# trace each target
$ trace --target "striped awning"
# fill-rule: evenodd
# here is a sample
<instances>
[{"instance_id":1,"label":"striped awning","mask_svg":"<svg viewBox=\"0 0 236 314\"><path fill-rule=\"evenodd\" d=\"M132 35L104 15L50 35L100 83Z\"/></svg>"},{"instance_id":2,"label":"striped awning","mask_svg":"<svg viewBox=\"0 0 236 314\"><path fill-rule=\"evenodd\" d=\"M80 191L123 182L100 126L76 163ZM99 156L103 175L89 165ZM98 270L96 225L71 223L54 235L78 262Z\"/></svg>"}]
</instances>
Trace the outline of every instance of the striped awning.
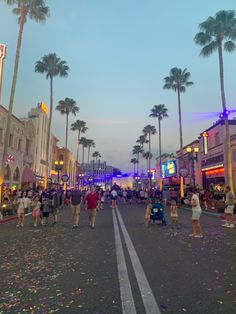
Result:
<instances>
[{"instance_id":1,"label":"striped awning","mask_svg":"<svg viewBox=\"0 0 236 314\"><path fill-rule=\"evenodd\" d=\"M34 183L36 182L36 178L34 173L29 167L25 167L23 171L22 178L21 182L22 181L24 183Z\"/></svg>"}]
</instances>

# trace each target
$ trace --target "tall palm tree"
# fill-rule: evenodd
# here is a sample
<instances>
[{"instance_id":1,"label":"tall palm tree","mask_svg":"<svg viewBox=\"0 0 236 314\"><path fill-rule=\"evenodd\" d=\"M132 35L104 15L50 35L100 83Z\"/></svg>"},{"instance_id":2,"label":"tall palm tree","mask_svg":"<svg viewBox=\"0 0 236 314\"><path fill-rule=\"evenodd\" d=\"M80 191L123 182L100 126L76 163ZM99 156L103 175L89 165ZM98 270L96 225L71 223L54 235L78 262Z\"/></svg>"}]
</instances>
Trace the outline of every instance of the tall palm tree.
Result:
<instances>
[{"instance_id":1,"label":"tall palm tree","mask_svg":"<svg viewBox=\"0 0 236 314\"><path fill-rule=\"evenodd\" d=\"M143 174L144 173L143 168L143 158L144 148L144 144L148 143L148 140L147 140L145 135L141 135L140 137L139 135L139 138L136 142L140 144L141 148L141 174Z\"/></svg>"},{"instance_id":2,"label":"tall palm tree","mask_svg":"<svg viewBox=\"0 0 236 314\"><path fill-rule=\"evenodd\" d=\"M86 122L85 122L81 120L79 120L75 121L72 125L71 123L71 130L74 131L78 131L77 149L77 162L78 164L79 152L80 138L81 134L85 133L88 129L86 126Z\"/></svg>"},{"instance_id":3,"label":"tall palm tree","mask_svg":"<svg viewBox=\"0 0 236 314\"><path fill-rule=\"evenodd\" d=\"M134 145L133 147L132 154L137 156L137 162L138 160L137 167L137 175L139 175L139 157L141 152L142 154L142 149L141 145Z\"/></svg>"},{"instance_id":4,"label":"tall palm tree","mask_svg":"<svg viewBox=\"0 0 236 314\"><path fill-rule=\"evenodd\" d=\"M150 125L145 126L143 130L144 131L142 131L145 136L148 136L149 152L148 150L149 154L148 165L148 169L150 172L151 166L151 135L153 135L157 133L155 126L153 126L149 124Z\"/></svg>"},{"instance_id":5,"label":"tall palm tree","mask_svg":"<svg viewBox=\"0 0 236 314\"><path fill-rule=\"evenodd\" d=\"M18 16L19 29L16 50L14 68L11 89L9 104L8 109L8 113L6 129L4 144L3 149L3 154L1 166L0 171L0 203L1 201L1 188L3 181L5 164L8 152L11 124L13 108L15 93L20 57L21 48L23 32L26 21L27 23L27 18L31 19L38 23L46 21L46 19L49 15L49 8L45 4L44 0L33 1L33 0L24 1L14 0L2 0L6 2L8 6L15 5L12 11L13 13Z\"/></svg>"},{"instance_id":6,"label":"tall palm tree","mask_svg":"<svg viewBox=\"0 0 236 314\"><path fill-rule=\"evenodd\" d=\"M46 74L46 78L50 80L50 104L49 123L48 127L47 144L46 161L45 174L45 187L47 186L47 182L49 165L49 156L50 142L51 128L53 109L53 83L54 77L67 77L68 75L69 68L66 62L57 57L58 56L54 53L49 53L51 54L45 55L40 60L35 63L35 72L41 73L42 74Z\"/></svg>"},{"instance_id":7,"label":"tall palm tree","mask_svg":"<svg viewBox=\"0 0 236 314\"><path fill-rule=\"evenodd\" d=\"M149 160L151 160L153 156L152 157L152 153L146 152L143 153L143 158L146 159L147 165L147 174L149 170Z\"/></svg>"},{"instance_id":8,"label":"tall palm tree","mask_svg":"<svg viewBox=\"0 0 236 314\"><path fill-rule=\"evenodd\" d=\"M134 170L136 170L135 165L138 164L138 160L135 158L133 158L129 161L132 163L134 167L133 172L135 176L136 171Z\"/></svg>"},{"instance_id":9,"label":"tall palm tree","mask_svg":"<svg viewBox=\"0 0 236 314\"><path fill-rule=\"evenodd\" d=\"M76 104L76 101L73 99L69 98L65 98L65 100L61 100L59 101L57 106L56 109L57 110L63 115L66 115L66 128L65 145L66 150L68 147L68 124L69 114L71 113L75 115L76 117L76 113L79 112L79 108Z\"/></svg>"},{"instance_id":10,"label":"tall palm tree","mask_svg":"<svg viewBox=\"0 0 236 314\"><path fill-rule=\"evenodd\" d=\"M178 103L179 123L180 145L181 153L182 155L183 143L182 126L181 105L181 101L180 94L185 92L186 91L186 87L192 86L193 82L189 81L190 77L190 72L188 72L186 68L183 70L179 68L175 67L170 70L170 75L164 78L165 83L163 87L164 89L173 90L178 93L177 94L178 98Z\"/></svg>"},{"instance_id":11,"label":"tall palm tree","mask_svg":"<svg viewBox=\"0 0 236 314\"><path fill-rule=\"evenodd\" d=\"M90 153L91 147L95 147L95 143L94 140L90 139L87 140L88 154L88 164L90 160Z\"/></svg>"},{"instance_id":12,"label":"tall palm tree","mask_svg":"<svg viewBox=\"0 0 236 314\"><path fill-rule=\"evenodd\" d=\"M95 162L97 163L98 158L101 158L101 154L97 151L95 151L92 155L93 158L95 158Z\"/></svg>"},{"instance_id":13,"label":"tall palm tree","mask_svg":"<svg viewBox=\"0 0 236 314\"><path fill-rule=\"evenodd\" d=\"M201 56L206 57L210 56L216 51L218 52L221 95L222 106L224 114L224 118L226 135L226 160L225 164L226 172L226 184L230 186L233 191L233 188L232 157L228 117L226 103L224 83L224 71L223 54L223 50L230 53L234 51L236 47L235 43L236 37L236 16L235 11L228 11L222 10L216 13L215 17L209 17L203 22L199 25L200 31L196 35L194 39L195 43L203 47L200 53Z\"/></svg>"},{"instance_id":14,"label":"tall palm tree","mask_svg":"<svg viewBox=\"0 0 236 314\"><path fill-rule=\"evenodd\" d=\"M151 110L151 114L148 116L153 117L158 119L159 141L159 161L160 175L160 179L162 179L162 162L161 153L162 155L161 148L161 120L164 118L168 117L167 111L168 111L164 104L160 104L158 105L154 105L154 106Z\"/></svg>"},{"instance_id":15,"label":"tall palm tree","mask_svg":"<svg viewBox=\"0 0 236 314\"><path fill-rule=\"evenodd\" d=\"M81 147L82 145L82 165L84 165L84 156L85 148L88 147L88 141L85 137L81 137L80 142Z\"/></svg>"}]
</instances>

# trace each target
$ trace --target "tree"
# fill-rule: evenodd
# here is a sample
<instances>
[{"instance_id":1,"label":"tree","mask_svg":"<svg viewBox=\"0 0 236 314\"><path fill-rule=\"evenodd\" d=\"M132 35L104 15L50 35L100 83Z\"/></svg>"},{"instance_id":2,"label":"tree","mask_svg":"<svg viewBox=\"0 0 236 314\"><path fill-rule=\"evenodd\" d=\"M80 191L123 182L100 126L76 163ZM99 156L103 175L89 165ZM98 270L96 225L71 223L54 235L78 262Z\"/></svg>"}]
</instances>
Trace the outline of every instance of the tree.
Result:
<instances>
[{"instance_id":1,"label":"tree","mask_svg":"<svg viewBox=\"0 0 236 314\"><path fill-rule=\"evenodd\" d=\"M134 170L136 170L135 165L138 164L138 160L135 158L133 158L129 161L132 163L134 167L133 172L135 176L136 171Z\"/></svg>"},{"instance_id":2,"label":"tree","mask_svg":"<svg viewBox=\"0 0 236 314\"><path fill-rule=\"evenodd\" d=\"M143 156L144 148L144 144L148 143L148 140L147 140L145 135L141 135L140 137L139 135L139 138L136 142L140 144L141 148L141 174L143 174L144 173L143 168Z\"/></svg>"},{"instance_id":3,"label":"tree","mask_svg":"<svg viewBox=\"0 0 236 314\"><path fill-rule=\"evenodd\" d=\"M92 155L93 158L95 158L95 162L97 163L98 158L101 158L101 154L97 151L95 151Z\"/></svg>"},{"instance_id":4,"label":"tree","mask_svg":"<svg viewBox=\"0 0 236 314\"><path fill-rule=\"evenodd\" d=\"M150 171L151 167L151 155L152 157L151 152L151 135L153 135L157 133L155 126L151 126L150 124L146 126L145 126L143 130L143 134L144 134L146 138L148 135L149 151L148 167L148 171Z\"/></svg>"},{"instance_id":5,"label":"tree","mask_svg":"<svg viewBox=\"0 0 236 314\"><path fill-rule=\"evenodd\" d=\"M6 130L4 143L2 160L0 172L0 204L1 202L1 187L3 182L4 176L4 170L7 156L8 152L10 133L13 108L18 71L18 67L19 65L21 48L23 32L26 21L27 23L27 18L33 20L38 23L46 21L46 19L49 15L49 8L45 4L44 0L33 1L35 0L2 0L6 2L8 6L15 5L16 7L12 9L13 14L18 16L19 29L16 50L14 68L11 89L8 111Z\"/></svg>"},{"instance_id":6,"label":"tree","mask_svg":"<svg viewBox=\"0 0 236 314\"><path fill-rule=\"evenodd\" d=\"M68 124L69 114L71 113L75 115L76 117L76 113L79 112L79 108L76 104L75 100L70 98L65 98L65 100L61 100L59 101L57 106L56 109L57 110L63 115L66 115L66 128L65 145L66 150L68 147Z\"/></svg>"},{"instance_id":7,"label":"tree","mask_svg":"<svg viewBox=\"0 0 236 314\"><path fill-rule=\"evenodd\" d=\"M218 52L221 94L222 108L223 108L226 138L225 140L226 148L226 161L225 163L226 183L233 191L233 180L232 157L228 117L226 102L224 83L224 71L223 54L223 50L230 53L235 51L236 29L236 18L235 11L228 11L222 10L216 13L215 17L209 17L203 22L199 26L200 30L194 38L195 43L203 47L200 53L201 57L208 57L216 51Z\"/></svg>"},{"instance_id":8,"label":"tree","mask_svg":"<svg viewBox=\"0 0 236 314\"><path fill-rule=\"evenodd\" d=\"M91 147L95 147L95 143L94 140L90 139L87 140L88 154L88 164L90 160L90 153Z\"/></svg>"},{"instance_id":9,"label":"tree","mask_svg":"<svg viewBox=\"0 0 236 314\"><path fill-rule=\"evenodd\" d=\"M181 105L181 101L180 94L185 92L186 91L186 87L192 86L193 82L189 81L190 77L190 72L188 72L186 68L183 70L179 68L175 67L170 70L170 74L169 76L164 78L165 83L163 87L164 89L173 90L177 92L178 100L178 104L179 124L180 146L181 153L182 155L183 143L182 126Z\"/></svg>"},{"instance_id":10,"label":"tree","mask_svg":"<svg viewBox=\"0 0 236 314\"><path fill-rule=\"evenodd\" d=\"M77 162L78 164L79 152L80 138L81 134L85 133L88 129L86 126L86 122L85 122L81 120L79 120L75 121L72 125L71 123L71 130L74 131L78 131L77 149Z\"/></svg>"},{"instance_id":11,"label":"tree","mask_svg":"<svg viewBox=\"0 0 236 314\"><path fill-rule=\"evenodd\" d=\"M67 77L68 75L69 68L66 62L67 61L62 61L55 53L51 53L43 56L41 60L36 62L35 65L35 72L41 73L42 74L46 74L46 79L50 79L50 103L49 122L48 126L47 145L46 161L45 174L45 189L47 185L48 172L49 166L49 154L50 144L51 128L53 109L53 79L58 76L61 77Z\"/></svg>"},{"instance_id":12,"label":"tree","mask_svg":"<svg viewBox=\"0 0 236 314\"><path fill-rule=\"evenodd\" d=\"M133 147L132 154L137 156L137 175L139 175L139 157L141 152L142 154L142 149L141 145L134 145Z\"/></svg>"},{"instance_id":13,"label":"tree","mask_svg":"<svg viewBox=\"0 0 236 314\"><path fill-rule=\"evenodd\" d=\"M153 156L152 155L152 154L148 152L144 152L143 154L143 158L146 159L147 163L147 173L149 170L149 160L151 160Z\"/></svg>"},{"instance_id":14,"label":"tree","mask_svg":"<svg viewBox=\"0 0 236 314\"><path fill-rule=\"evenodd\" d=\"M160 176L160 180L162 177L162 162L161 153L162 155L161 148L161 120L166 117L168 117L167 111L168 111L164 104L160 104L158 105L154 105L154 106L151 110L151 114L148 116L153 117L158 119L159 141L159 158Z\"/></svg>"},{"instance_id":15,"label":"tree","mask_svg":"<svg viewBox=\"0 0 236 314\"><path fill-rule=\"evenodd\" d=\"M85 137L81 137L80 141L80 145L82 145L82 165L84 165L84 151L87 146L88 148L88 141Z\"/></svg>"}]
</instances>

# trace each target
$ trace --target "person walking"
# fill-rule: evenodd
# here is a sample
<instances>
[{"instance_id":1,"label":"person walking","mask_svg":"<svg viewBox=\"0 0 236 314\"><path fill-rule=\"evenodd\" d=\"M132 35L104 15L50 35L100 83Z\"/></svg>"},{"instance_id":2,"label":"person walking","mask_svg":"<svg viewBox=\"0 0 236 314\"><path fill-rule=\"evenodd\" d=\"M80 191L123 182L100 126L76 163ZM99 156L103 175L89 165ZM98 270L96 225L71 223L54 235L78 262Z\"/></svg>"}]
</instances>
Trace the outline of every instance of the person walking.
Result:
<instances>
[{"instance_id":1,"label":"person walking","mask_svg":"<svg viewBox=\"0 0 236 314\"><path fill-rule=\"evenodd\" d=\"M37 194L33 199L32 202L32 214L34 221L34 227L37 227L38 219L39 216L40 218L40 214L41 202L40 203L39 198Z\"/></svg>"},{"instance_id":2,"label":"person walking","mask_svg":"<svg viewBox=\"0 0 236 314\"><path fill-rule=\"evenodd\" d=\"M226 206L225 211L224 210L226 217L226 223L222 226L230 228L234 228L233 220L234 206L235 200L235 196L233 192L232 192L230 187L228 186L227 185L225 192L226 190L226 198L225 202Z\"/></svg>"},{"instance_id":3,"label":"person walking","mask_svg":"<svg viewBox=\"0 0 236 314\"><path fill-rule=\"evenodd\" d=\"M197 194L195 189L193 189L189 191L191 195L192 216L192 234L189 235L192 237L199 238L203 238L203 232L199 221L202 211L200 204L198 195Z\"/></svg>"},{"instance_id":4,"label":"person walking","mask_svg":"<svg viewBox=\"0 0 236 314\"><path fill-rule=\"evenodd\" d=\"M96 216L99 199L99 197L94 187L92 187L90 193L87 194L85 198L86 206L89 213L89 225L93 230L95 226L95 224Z\"/></svg>"},{"instance_id":5,"label":"person walking","mask_svg":"<svg viewBox=\"0 0 236 314\"><path fill-rule=\"evenodd\" d=\"M72 214L72 218L73 228L78 228L79 226L79 217L81 208L81 204L83 199L83 194L79 189L77 185L74 190L71 193L71 200Z\"/></svg>"},{"instance_id":6,"label":"person walking","mask_svg":"<svg viewBox=\"0 0 236 314\"><path fill-rule=\"evenodd\" d=\"M19 197L17 201L17 212L18 222L16 226L17 227L24 227L24 205L23 198L21 197Z\"/></svg>"},{"instance_id":7,"label":"person walking","mask_svg":"<svg viewBox=\"0 0 236 314\"><path fill-rule=\"evenodd\" d=\"M116 209L118 208L117 205L117 200L118 194L116 190L114 188L111 192L111 199L112 203L111 205L112 209Z\"/></svg>"}]
</instances>

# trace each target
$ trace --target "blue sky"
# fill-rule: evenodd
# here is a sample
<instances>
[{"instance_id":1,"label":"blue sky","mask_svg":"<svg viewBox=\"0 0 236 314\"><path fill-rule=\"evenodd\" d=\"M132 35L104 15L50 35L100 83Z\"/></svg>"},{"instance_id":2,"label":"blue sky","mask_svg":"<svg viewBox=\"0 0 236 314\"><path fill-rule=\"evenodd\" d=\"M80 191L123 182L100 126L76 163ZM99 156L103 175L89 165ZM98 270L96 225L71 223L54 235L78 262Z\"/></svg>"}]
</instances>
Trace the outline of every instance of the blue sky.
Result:
<instances>
[{"instance_id":1,"label":"blue sky","mask_svg":"<svg viewBox=\"0 0 236 314\"><path fill-rule=\"evenodd\" d=\"M205 119L201 112L219 112L221 109L217 53L206 59L199 57L200 47L194 44L193 37L198 31L198 24L221 9L236 9L235 0L210 0L206 1L172 0L98 0L52 0L46 2L50 9L51 17L43 24L38 24L28 20L24 31L14 108L14 113L20 117L26 116L28 111L42 100L49 104L49 83L44 76L34 72L34 63L46 54L54 52L71 67L68 79L55 79L54 92L55 107L58 101L67 97L75 99L81 111L76 117L70 116L70 124L77 119L86 121L90 130L84 135L94 140L98 151L102 154L103 159L125 171L133 169L130 163L132 147L142 132L143 127L149 123L156 125L156 121L148 117L153 104L165 104L169 111L169 117L162 122L163 138L163 152L174 152L179 148L177 101L175 92L163 90L163 78L169 74L169 70L175 66L188 69L191 73L191 79L194 83L182 97L184 145L194 139L215 120L215 118ZM8 54L5 62L2 99L2 105L8 106L18 28L16 18L11 12L11 8L0 1L0 41L8 46ZM229 108L236 108L236 53L224 55L226 96ZM62 126L66 118L54 111L53 132L64 145L64 130ZM76 152L76 134L70 133L69 140L69 148ZM154 156L157 155L157 136L152 139Z\"/></svg>"}]
</instances>

